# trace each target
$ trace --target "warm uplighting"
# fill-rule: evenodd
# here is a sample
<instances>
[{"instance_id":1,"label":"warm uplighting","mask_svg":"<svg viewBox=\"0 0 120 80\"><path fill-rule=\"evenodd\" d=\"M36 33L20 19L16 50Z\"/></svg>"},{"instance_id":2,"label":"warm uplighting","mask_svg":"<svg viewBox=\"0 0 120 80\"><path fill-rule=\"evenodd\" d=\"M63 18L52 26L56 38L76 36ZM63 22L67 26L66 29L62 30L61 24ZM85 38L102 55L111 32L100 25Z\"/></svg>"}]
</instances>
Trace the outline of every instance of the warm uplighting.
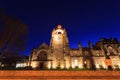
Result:
<instances>
[{"instance_id":1,"label":"warm uplighting","mask_svg":"<svg viewBox=\"0 0 120 80\"><path fill-rule=\"evenodd\" d=\"M52 68L51 67L51 62L48 62L48 69Z\"/></svg>"},{"instance_id":2,"label":"warm uplighting","mask_svg":"<svg viewBox=\"0 0 120 80\"><path fill-rule=\"evenodd\" d=\"M55 39L55 40L60 41L59 35L58 37L56 34Z\"/></svg>"},{"instance_id":3,"label":"warm uplighting","mask_svg":"<svg viewBox=\"0 0 120 80\"><path fill-rule=\"evenodd\" d=\"M75 67L78 66L78 60L76 58L74 61Z\"/></svg>"},{"instance_id":4,"label":"warm uplighting","mask_svg":"<svg viewBox=\"0 0 120 80\"><path fill-rule=\"evenodd\" d=\"M115 51L114 47L108 47L112 44L110 43L109 45L105 43L106 44L101 44L105 41L101 42L100 41L98 45L98 42L97 42L94 47L90 41L89 43L89 47L87 48L82 48L81 44L78 44L79 47L76 49L71 49L69 45L69 39L68 39L66 30L60 25L58 25L56 29L55 27L52 32L52 36L50 42L50 46L49 46L46 44L42 45L36 49L37 50L32 51L32 56L30 60L32 62L29 62L31 67L33 68L40 69L44 68L53 69L67 69L71 68L75 69L79 68L80 69L104 69L108 68L108 64L105 59L109 57L109 60L112 64L109 65L114 69L120 66L119 64L120 60L118 55L117 57L117 51ZM46 53L44 54L46 55L42 55L41 51L42 52ZM103 48L104 47L106 48L105 52ZM39 63L42 62L42 64ZM117 46L116 47L117 49ZM118 51L119 53L119 50ZM41 59L42 58L44 59Z\"/></svg>"},{"instance_id":5,"label":"warm uplighting","mask_svg":"<svg viewBox=\"0 0 120 80\"><path fill-rule=\"evenodd\" d=\"M26 67L28 65L25 63L17 63L16 66L16 68Z\"/></svg>"},{"instance_id":6,"label":"warm uplighting","mask_svg":"<svg viewBox=\"0 0 120 80\"><path fill-rule=\"evenodd\" d=\"M86 61L84 61L84 64L86 64Z\"/></svg>"},{"instance_id":7,"label":"warm uplighting","mask_svg":"<svg viewBox=\"0 0 120 80\"><path fill-rule=\"evenodd\" d=\"M76 65L72 64L72 68L75 68L75 66Z\"/></svg>"},{"instance_id":8,"label":"warm uplighting","mask_svg":"<svg viewBox=\"0 0 120 80\"><path fill-rule=\"evenodd\" d=\"M31 64L33 68L36 68L37 67L37 63L34 62Z\"/></svg>"},{"instance_id":9,"label":"warm uplighting","mask_svg":"<svg viewBox=\"0 0 120 80\"><path fill-rule=\"evenodd\" d=\"M79 67L78 64L78 60L77 59L73 60L72 67L72 68Z\"/></svg>"}]
</instances>

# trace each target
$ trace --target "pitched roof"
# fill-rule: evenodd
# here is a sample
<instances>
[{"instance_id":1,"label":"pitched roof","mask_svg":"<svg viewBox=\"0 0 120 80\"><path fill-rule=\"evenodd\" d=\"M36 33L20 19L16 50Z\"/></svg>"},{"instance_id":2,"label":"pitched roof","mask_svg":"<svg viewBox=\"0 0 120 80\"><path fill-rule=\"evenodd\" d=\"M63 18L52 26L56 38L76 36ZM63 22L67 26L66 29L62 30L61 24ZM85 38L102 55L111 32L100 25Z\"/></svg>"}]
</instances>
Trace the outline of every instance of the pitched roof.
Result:
<instances>
[{"instance_id":1,"label":"pitched roof","mask_svg":"<svg viewBox=\"0 0 120 80\"><path fill-rule=\"evenodd\" d=\"M48 49L49 47L45 42L43 43L37 48L42 49Z\"/></svg>"}]
</instances>

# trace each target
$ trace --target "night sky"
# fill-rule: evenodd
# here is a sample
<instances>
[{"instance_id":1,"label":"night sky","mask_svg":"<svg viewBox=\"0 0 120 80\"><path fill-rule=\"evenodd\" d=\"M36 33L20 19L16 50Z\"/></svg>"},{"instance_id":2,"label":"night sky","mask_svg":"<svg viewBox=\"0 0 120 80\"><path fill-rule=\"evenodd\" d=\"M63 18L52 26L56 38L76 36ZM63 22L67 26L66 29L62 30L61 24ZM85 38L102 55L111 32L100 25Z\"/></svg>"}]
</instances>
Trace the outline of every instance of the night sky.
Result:
<instances>
[{"instance_id":1,"label":"night sky","mask_svg":"<svg viewBox=\"0 0 120 80\"><path fill-rule=\"evenodd\" d=\"M120 0L0 0L0 8L4 8L7 12L7 14L14 16L15 16L27 25L28 25L29 31L28 39L26 45L27 43L27 49L21 54L24 54L29 55L32 48L37 48L42 42L46 42L49 45L51 37L51 31L59 24L60 24L67 30L67 34L69 39L69 43L71 48L76 48L79 41L80 43L81 41L82 46L88 46L88 42L89 40L94 43L97 41L99 41L101 36L104 37L108 38L110 37L114 37L118 38L119 41L120 39Z\"/></svg>"}]
</instances>

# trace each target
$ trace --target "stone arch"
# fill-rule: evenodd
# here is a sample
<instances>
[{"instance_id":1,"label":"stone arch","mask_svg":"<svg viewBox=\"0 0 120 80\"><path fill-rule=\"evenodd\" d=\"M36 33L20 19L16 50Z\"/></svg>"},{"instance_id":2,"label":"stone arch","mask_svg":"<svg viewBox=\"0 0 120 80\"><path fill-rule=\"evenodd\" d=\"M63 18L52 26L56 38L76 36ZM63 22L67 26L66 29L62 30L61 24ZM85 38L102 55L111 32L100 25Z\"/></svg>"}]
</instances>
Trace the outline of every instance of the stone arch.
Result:
<instances>
[{"instance_id":1,"label":"stone arch","mask_svg":"<svg viewBox=\"0 0 120 80\"><path fill-rule=\"evenodd\" d=\"M59 30L58 34L62 34Z\"/></svg>"},{"instance_id":2,"label":"stone arch","mask_svg":"<svg viewBox=\"0 0 120 80\"><path fill-rule=\"evenodd\" d=\"M108 46L107 48L108 52L110 55L114 55L113 47L112 46Z\"/></svg>"}]
</instances>

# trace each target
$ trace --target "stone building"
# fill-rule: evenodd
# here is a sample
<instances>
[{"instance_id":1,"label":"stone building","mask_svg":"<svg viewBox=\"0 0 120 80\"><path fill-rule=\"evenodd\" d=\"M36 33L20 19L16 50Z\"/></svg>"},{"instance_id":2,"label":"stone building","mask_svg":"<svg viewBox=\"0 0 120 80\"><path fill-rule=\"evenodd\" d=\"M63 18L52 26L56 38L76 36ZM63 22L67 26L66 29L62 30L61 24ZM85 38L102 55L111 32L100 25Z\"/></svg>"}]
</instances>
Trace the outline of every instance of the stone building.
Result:
<instances>
[{"instance_id":1,"label":"stone building","mask_svg":"<svg viewBox=\"0 0 120 80\"><path fill-rule=\"evenodd\" d=\"M105 39L107 38L101 38L101 40L94 45L90 42L88 42L89 47L82 47L80 43L78 43L78 48L76 49L71 49L69 46L69 41L68 39L66 30L60 25L58 25L57 28L53 29L51 36L50 45L49 47L46 43L42 43L38 48L32 50L31 55L30 53L29 59L28 66L32 66L32 68L37 69L41 69L46 68L51 69L59 68L63 69L65 68L69 69L69 68L92 69L106 69L110 67L114 69L119 68L120 68L120 56L119 58L120 52L120 42L115 38Z\"/></svg>"}]
</instances>

